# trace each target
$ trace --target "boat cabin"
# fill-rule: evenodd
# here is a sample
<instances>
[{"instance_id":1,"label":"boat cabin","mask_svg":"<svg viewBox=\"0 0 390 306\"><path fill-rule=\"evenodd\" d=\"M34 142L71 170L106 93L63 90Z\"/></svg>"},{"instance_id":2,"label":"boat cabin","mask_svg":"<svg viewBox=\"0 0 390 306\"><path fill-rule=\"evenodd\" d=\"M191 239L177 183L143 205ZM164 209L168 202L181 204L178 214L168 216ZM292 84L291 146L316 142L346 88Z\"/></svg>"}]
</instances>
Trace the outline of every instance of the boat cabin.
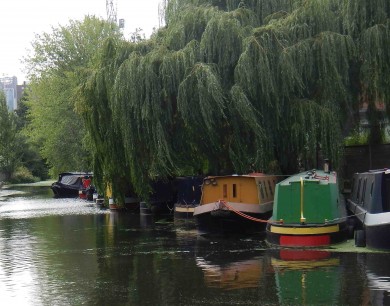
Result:
<instances>
[{"instance_id":1,"label":"boat cabin","mask_svg":"<svg viewBox=\"0 0 390 306\"><path fill-rule=\"evenodd\" d=\"M201 205L210 203L214 203L220 200L232 203L259 204L273 201L276 181L276 177L272 176L268 176L261 174L250 174L248 175L214 176L210 176L204 179L202 189L202 195L200 203Z\"/></svg>"},{"instance_id":2,"label":"boat cabin","mask_svg":"<svg viewBox=\"0 0 390 306\"><path fill-rule=\"evenodd\" d=\"M340 217L339 206L340 208L338 188L335 174L318 170L315 172L306 172L292 176L281 182L276 187L276 191L273 215L273 220L282 220L287 224L298 224L302 223L315 224L322 224L327 220L332 220Z\"/></svg>"},{"instance_id":3,"label":"boat cabin","mask_svg":"<svg viewBox=\"0 0 390 306\"><path fill-rule=\"evenodd\" d=\"M390 249L390 239L388 234L390 230L390 170L386 169L379 169L361 173L357 173L353 176L352 183L352 191L350 197L347 201L347 208L354 220L358 220L358 223L352 223L356 246L365 246L377 249Z\"/></svg>"},{"instance_id":4,"label":"boat cabin","mask_svg":"<svg viewBox=\"0 0 390 306\"><path fill-rule=\"evenodd\" d=\"M200 205L194 208L194 215L198 228L202 232L206 232L210 233L215 232L251 233L264 231L266 221L271 216L275 191L276 176L266 175L259 173L252 173L247 175L208 176L204 180L202 186L202 196L200 201Z\"/></svg>"},{"instance_id":5,"label":"boat cabin","mask_svg":"<svg viewBox=\"0 0 390 306\"><path fill-rule=\"evenodd\" d=\"M363 208L368 212L372 214L386 212L390 212L390 170L384 169L379 170L373 170L362 173L357 173L353 176L352 183L352 189L350 199L355 204Z\"/></svg>"},{"instance_id":6,"label":"boat cabin","mask_svg":"<svg viewBox=\"0 0 390 306\"><path fill-rule=\"evenodd\" d=\"M273 245L278 245L288 247L315 247L326 246L347 240L346 214L345 207L339 192L336 172L317 170L312 170L296 174L279 183L276 188L273 214L267 225L267 242Z\"/></svg>"}]
</instances>

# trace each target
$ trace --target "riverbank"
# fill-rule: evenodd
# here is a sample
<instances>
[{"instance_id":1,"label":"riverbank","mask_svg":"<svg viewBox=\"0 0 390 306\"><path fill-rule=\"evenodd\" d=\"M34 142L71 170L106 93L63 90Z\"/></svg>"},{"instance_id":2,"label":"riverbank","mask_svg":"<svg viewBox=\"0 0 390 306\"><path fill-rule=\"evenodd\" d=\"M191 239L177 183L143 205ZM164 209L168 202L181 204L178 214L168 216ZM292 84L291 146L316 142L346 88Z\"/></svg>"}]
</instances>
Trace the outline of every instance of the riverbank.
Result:
<instances>
[{"instance_id":1,"label":"riverbank","mask_svg":"<svg viewBox=\"0 0 390 306\"><path fill-rule=\"evenodd\" d=\"M33 183L29 183L11 184L4 184L3 182L0 182L0 190L2 187L4 188L8 188L16 186L17 187L49 187L56 181L54 180L47 180L45 181L41 181ZM3 185L1 184L3 183Z\"/></svg>"}]
</instances>

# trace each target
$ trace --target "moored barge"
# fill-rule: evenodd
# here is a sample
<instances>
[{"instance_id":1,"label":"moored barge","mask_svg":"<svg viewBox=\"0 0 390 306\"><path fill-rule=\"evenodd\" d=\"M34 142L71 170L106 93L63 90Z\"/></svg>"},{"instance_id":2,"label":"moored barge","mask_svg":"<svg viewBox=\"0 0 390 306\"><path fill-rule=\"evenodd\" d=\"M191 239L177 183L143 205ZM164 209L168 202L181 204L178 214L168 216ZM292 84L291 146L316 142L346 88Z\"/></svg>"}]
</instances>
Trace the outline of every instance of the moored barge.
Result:
<instances>
[{"instance_id":1,"label":"moored barge","mask_svg":"<svg viewBox=\"0 0 390 306\"><path fill-rule=\"evenodd\" d=\"M348 235L346 219L346 210L340 194L337 180L337 176L335 172L316 170L312 170L294 175L277 184L275 194L274 208L272 216L267 224L266 235L267 242L271 244L286 247L313 247L326 246L346 240Z\"/></svg>"},{"instance_id":2,"label":"moored barge","mask_svg":"<svg viewBox=\"0 0 390 306\"><path fill-rule=\"evenodd\" d=\"M351 194L347 200L347 210L357 221L355 228L355 244L358 246L365 246L377 249L390 249L390 238L389 234L390 230L390 169L379 169L366 172L353 174Z\"/></svg>"},{"instance_id":3,"label":"moored barge","mask_svg":"<svg viewBox=\"0 0 390 306\"><path fill-rule=\"evenodd\" d=\"M276 181L276 176L266 175L259 173L254 173L246 175L209 176L204 179L202 186L202 194L199 206L195 207L194 211L194 215L199 231L205 233L233 233L238 234L264 231L267 219L271 216L273 204L274 193Z\"/></svg>"}]
</instances>

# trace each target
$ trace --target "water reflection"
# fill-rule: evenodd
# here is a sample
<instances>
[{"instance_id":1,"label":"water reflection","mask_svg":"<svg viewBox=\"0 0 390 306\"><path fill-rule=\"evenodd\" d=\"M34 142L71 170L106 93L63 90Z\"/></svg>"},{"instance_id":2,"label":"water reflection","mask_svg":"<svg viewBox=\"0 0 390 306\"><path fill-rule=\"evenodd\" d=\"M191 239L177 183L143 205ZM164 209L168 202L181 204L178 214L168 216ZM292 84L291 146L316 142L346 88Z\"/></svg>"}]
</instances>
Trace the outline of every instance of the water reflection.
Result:
<instances>
[{"instance_id":1,"label":"water reflection","mask_svg":"<svg viewBox=\"0 0 390 306\"><path fill-rule=\"evenodd\" d=\"M259 281L263 273L263 257L255 257L251 259L221 264L214 263L201 257L197 257L196 260L197 265L203 270L205 284L209 287L219 288L228 290L244 288L255 288L259 285Z\"/></svg>"},{"instance_id":2,"label":"water reflection","mask_svg":"<svg viewBox=\"0 0 390 306\"><path fill-rule=\"evenodd\" d=\"M275 277L278 290L279 302L283 304L312 305L338 304L337 299L340 293L340 288L339 283L341 278L342 272L339 258L333 257L331 253L326 251L306 250L284 250L272 251L272 266L275 272Z\"/></svg>"},{"instance_id":3,"label":"water reflection","mask_svg":"<svg viewBox=\"0 0 390 306\"><path fill-rule=\"evenodd\" d=\"M83 214L87 215L107 213L107 211L97 209L91 202L87 202L76 198L66 199L53 199L53 192L47 187L27 187L21 186L16 189L0 189L0 219L8 218L12 219L33 218L56 215L76 215Z\"/></svg>"},{"instance_id":4,"label":"water reflection","mask_svg":"<svg viewBox=\"0 0 390 306\"><path fill-rule=\"evenodd\" d=\"M90 203L75 199L54 199L43 191L22 189L4 196L3 189L0 204L0 282L1 304L7 305L15 302L26 305L233 305L389 305L390 273L390 253L345 252L269 249L265 244L262 237L209 237L199 235L193 222L177 222L170 218L158 219L148 216L97 209Z\"/></svg>"},{"instance_id":5,"label":"water reflection","mask_svg":"<svg viewBox=\"0 0 390 306\"><path fill-rule=\"evenodd\" d=\"M366 267L365 271L365 275L367 276L368 285L368 289L364 297L368 304L375 305L390 305L390 271L389 254L362 254L359 257L359 262L361 266Z\"/></svg>"}]
</instances>

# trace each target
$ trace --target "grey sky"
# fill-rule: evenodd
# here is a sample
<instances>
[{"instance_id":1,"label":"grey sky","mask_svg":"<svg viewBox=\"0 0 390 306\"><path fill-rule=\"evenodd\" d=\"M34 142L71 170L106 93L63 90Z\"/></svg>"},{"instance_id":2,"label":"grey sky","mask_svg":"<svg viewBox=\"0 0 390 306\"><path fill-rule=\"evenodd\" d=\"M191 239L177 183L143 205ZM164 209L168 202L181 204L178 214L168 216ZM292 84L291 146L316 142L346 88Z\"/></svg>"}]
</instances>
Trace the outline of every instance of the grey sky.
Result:
<instances>
[{"instance_id":1,"label":"grey sky","mask_svg":"<svg viewBox=\"0 0 390 306\"><path fill-rule=\"evenodd\" d=\"M70 19L75 20L82 20L85 15L94 15L106 19L106 0L1 0L0 11L0 76L17 76L19 84L23 82L25 77L21 60L30 47L35 35L45 32L51 32L51 26L66 25ZM118 19L125 19L125 28L123 32L126 37L137 28L142 28L148 37L151 33L153 28L158 28L159 24L158 10L158 6L161 0L113 0L117 5L117 15Z\"/></svg>"}]
</instances>

